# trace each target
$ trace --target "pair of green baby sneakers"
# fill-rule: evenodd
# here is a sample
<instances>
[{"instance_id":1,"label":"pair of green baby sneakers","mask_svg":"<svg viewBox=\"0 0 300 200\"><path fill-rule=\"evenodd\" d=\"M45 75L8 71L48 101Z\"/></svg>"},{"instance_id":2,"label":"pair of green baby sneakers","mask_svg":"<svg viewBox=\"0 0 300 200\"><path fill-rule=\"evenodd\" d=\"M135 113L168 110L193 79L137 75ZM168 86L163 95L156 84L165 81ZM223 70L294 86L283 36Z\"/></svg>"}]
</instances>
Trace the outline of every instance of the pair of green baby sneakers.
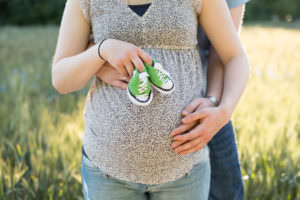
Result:
<instances>
[{"instance_id":1,"label":"pair of green baby sneakers","mask_svg":"<svg viewBox=\"0 0 300 200\"><path fill-rule=\"evenodd\" d=\"M164 69L161 64L152 59L153 66L144 63L144 72L139 72L136 68L133 72L133 75L128 84L127 90L127 94L129 98L135 105L144 106L149 105L152 100L153 96L153 91L152 93L151 85L162 94L169 94L173 92L174 88L174 83L171 78L169 73Z\"/></svg>"}]
</instances>

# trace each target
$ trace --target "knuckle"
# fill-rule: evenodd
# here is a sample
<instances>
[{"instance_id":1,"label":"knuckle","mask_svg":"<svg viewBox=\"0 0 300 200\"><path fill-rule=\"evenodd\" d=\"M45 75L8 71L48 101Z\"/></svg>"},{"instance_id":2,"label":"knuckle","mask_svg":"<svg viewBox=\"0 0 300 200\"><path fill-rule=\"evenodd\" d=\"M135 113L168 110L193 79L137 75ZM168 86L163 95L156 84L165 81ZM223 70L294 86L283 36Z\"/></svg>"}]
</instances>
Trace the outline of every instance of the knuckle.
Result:
<instances>
[{"instance_id":1,"label":"knuckle","mask_svg":"<svg viewBox=\"0 0 300 200\"><path fill-rule=\"evenodd\" d=\"M130 56L133 56L131 57L136 56L140 53L140 49L138 47L134 46L130 49Z\"/></svg>"},{"instance_id":2,"label":"knuckle","mask_svg":"<svg viewBox=\"0 0 300 200\"><path fill-rule=\"evenodd\" d=\"M191 133L191 138L195 138L195 137L199 136L199 132L196 130Z\"/></svg>"},{"instance_id":3,"label":"knuckle","mask_svg":"<svg viewBox=\"0 0 300 200\"><path fill-rule=\"evenodd\" d=\"M185 149L190 149L192 146L191 142L190 142L185 145Z\"/></svg>"},{"instance_id":4,"label":"knuckle","mask_svg":"<svg viewBox=\"0 0 300 200\"><path fill-rule=\"evenodd\" d=\"M119 61L123 62L123 61L127 59L128 55L128 51L123 54L119 56Z\"/></svg>"},{"instance_id":5,"label":"knuckle","mask_svg":"<svg viewBox=\"0 0 300 200\"><path fill-rule=\"evenodd\" d=\"M115 64L116 68L120 69L121 67L122 66L120 61L119 61Z\"/></svg>"},{"instance_id":6,"label":"knuckle","mask_svg":"<svg viewBox=\"0 0 300 200\"><path fill-rule=\"evenodd\" d=\"M200 141L198 140L194 140L193 142L193 146L196 147L198 144L199 146Z\"/></svg>"},{"instance_id":7,"label":"knuckle","mask_svg":"<svg viewBox=\"0 0 300 200\"><path fill-rule=\"evenodd\" d=\"M139 63L138 66L140 69L143 69L144 65L141 63Z\"/></svg>"},{"instance_id":8,"label":"knuckle","mask_svg":"<svg viewBox=\"0 0 300 200\"><path fill-rule=\"evenodd\" d=\"M185 138L185 136L179 136L175 139L177 140L181 141L179 140L184 140Z\"/></svg>"},{"instance_id":9,"label":"knuckle","mask_svg":"<svg viewBox=\"0 0 300 200\"><path fill-rule=\"evenodd\" d=\"M128 58L132 57L133 53L132 50L130 50L126 52L122 58L124 60L128 59Z\"/></svg>"},{"instance_id":10,"label":"knuckle","mask_svg":"<svg viewBox=\"0 0 300 200\"><path fill-rule=\"evenodd\" d=\"M202 133L206 135L208 132L207 128L203 128ZM204 137L206 137L205 135Z\"/></svg>"},{"instance_id":11,"label":"knuckle","mask_svg":"<svg viewBox=\"0 0 300 200\"><path fill-rule=\"evenodd\" d=\"M116 66L120 68L121 67L122 67L125 59L124 58L120 58L118 61L117 59Z\"/></svg>"},{"instance_id":12,"label":"knuckle","mask_svg":"<svg viewBox=\"0 0 300 200\"><path fill-rule=\"evenodd\" d=\"M140 47L134 46L134 51L137 53L143 53L142 49L138 48Z\"/></svg>"},{"instance_id":13,"label":"knuckle","mask_svg":"<svg viewBox=\"0 0 300 200\"><path fill-rule=\"evenodd\" d=\"M188 121L192 121L195 120L196 117L195 114L192 114L188 117L187 118Z\"/></svg>"}]
</instances>

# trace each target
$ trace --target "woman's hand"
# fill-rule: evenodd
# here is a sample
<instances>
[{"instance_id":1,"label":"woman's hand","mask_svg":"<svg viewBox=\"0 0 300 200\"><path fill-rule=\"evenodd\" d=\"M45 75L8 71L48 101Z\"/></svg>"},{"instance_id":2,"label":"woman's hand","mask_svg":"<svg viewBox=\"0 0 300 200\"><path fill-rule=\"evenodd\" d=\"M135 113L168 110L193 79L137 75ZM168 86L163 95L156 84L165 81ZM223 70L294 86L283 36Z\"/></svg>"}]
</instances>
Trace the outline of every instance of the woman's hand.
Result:
<instances>
[{"instance_id":1,"label":"woman's hand","mask_svg":"<svg viewBox=\"0 0 300 200\"><path fill-rule=\"evenodd\" d=\"M128 76L124 76L111 66L111 64L107 62L106 61L96 74L96 77L100 79L102 81L112 86L118 87L125 90L127 87L129 81L129 77ZM90 40L88 44L87 48L89 48L95 44L93 41L94 40Z\"/></svg>"},{"instance_id":2,"label":"woman's hand","mask_svg":"<svg viewBox=\"0 0 300 200\"><path fill-rule=\"evenodd\" d=\"M131 77L134 70L136 67L140 72L144 71L144 62L145 62L150 65L152 65L152 58L144 51L140 48L130 43L125 42L120 40L112 39L106 39L102 44L100 48L100 52L101 56L111 64L116 70L122 74L122 75Z\"/></svg>"},{"instance_id":3,"label":"woman's hand","mask_svg":"<svg viewBox=\"0 0 300 200\"><path fill-rule=\"evenodd\" d=\"M224 108L220 107L214 107L213 103L209 99L205 98L195 98L183 111L181 115L185 117L182 120L183 124L178 127L172 131L170 135L173 136L173 140L172 146L173 150L181 155L190 153L195 152L203 148L223 126L230 120L230 116Z\"/></svg>"},{"instance_id":4,"label":"woman's hand","mask_svg":"<svg viewBox=\"0 0 300 200\"><path fill-rule=\"evenodd\" d=\"M125 90L127 89L127 86L129 81L129 77L127 76L125 76L120 73L115 69L107 62L100 68L100 69L96 74L96 76L104 82L112 86L118 87Z\"/></svg>"}]
</instances>

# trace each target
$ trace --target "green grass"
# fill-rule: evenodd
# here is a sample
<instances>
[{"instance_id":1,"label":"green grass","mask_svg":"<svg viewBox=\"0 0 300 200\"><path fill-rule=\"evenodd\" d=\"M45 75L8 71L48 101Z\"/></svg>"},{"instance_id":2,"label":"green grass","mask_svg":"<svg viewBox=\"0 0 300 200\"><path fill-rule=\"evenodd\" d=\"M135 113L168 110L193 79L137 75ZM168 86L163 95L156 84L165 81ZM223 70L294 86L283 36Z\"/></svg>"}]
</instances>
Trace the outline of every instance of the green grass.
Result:
<instances>
[{"instance_id":1,"label":"green grass","mask_svg":"<svg viewBox=\"0 0 300 200\"><path fill-rule=\"evenodd\" d=\"M83 109L85 98L89 85L84 90L65 95L59 95L51 85L51 62L55 47L59 27L53 26L17 27L7 26L0 29L0 164L0 199L82 199L80 175L80 147L84 128ZM237 136L247 199L278 200L300 200L299 184L300 180L300 87L300 58L299 54L300 42L300 29L299 25L264 24L247 24L243 29L241 37L250 59L251 65L251 76L246 90L233 116L233 122Z\"/></svg>"}]
</instances>

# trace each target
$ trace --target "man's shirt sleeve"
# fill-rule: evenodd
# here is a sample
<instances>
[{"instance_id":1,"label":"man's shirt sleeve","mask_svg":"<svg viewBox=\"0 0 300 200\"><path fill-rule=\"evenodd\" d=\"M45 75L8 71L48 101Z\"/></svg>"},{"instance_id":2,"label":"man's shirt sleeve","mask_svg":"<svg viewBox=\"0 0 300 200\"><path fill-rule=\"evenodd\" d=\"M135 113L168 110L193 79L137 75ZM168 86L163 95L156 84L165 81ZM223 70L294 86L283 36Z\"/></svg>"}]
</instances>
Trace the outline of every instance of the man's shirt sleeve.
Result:
<instances>
[{"instance_id":1,"label":"man's shirt sleeve","mask_svg":"<svg viewBox=\"0 0 300 200\"><path fill-rule=\"evenodd\" d=\"M226 0L228 5L229 9L237 7L250 1L251 0Z\"/></svg>"}]
</instances>

